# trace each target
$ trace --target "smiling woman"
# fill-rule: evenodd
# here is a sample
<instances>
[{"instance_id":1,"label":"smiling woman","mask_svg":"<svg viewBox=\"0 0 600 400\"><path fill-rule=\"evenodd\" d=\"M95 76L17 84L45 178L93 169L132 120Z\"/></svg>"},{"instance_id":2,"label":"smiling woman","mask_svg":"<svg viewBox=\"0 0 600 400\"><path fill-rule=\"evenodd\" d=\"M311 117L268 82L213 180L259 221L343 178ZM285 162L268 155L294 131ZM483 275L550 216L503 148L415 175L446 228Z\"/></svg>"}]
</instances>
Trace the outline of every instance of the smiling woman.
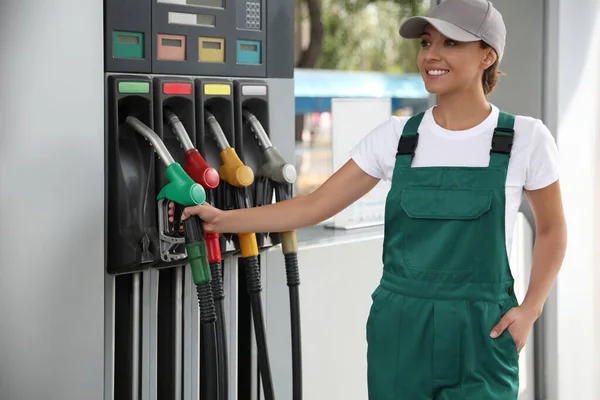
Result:
<instances>
[{"instance_id":1,"label":"smiling woman","mask_svg":"<svg viewBox=\"0 0 600 400\"><path fill-rule=\"evenodd\" d=\"M185 209L184 215L199 215L210 232L280 232L310 226L331 217L369 192L381 179L392 181L386 204L382 279L375 291L367 324L369 400L385 400L395 398L460 400L464 399L517 400L519 385L519 353L542 309L562 263L566 246L566 232L560 192L557 148L551 133L540 119L507 113L489 103L486 96L494 89L505 46L506 30L502 16L488 0L446 0L432 10L428 17L411 17L400 26L402 37L422 40L417 63L427 91L437 95L438 104L412 117L392 117L364 137L351 152L351 159L314 192L282 202L253 209L222 211L206 205ZM529 289L521 305L517 300L509 261L517 212L524 196L533 210L537 231Z\"/></svg>"}]
</instances>

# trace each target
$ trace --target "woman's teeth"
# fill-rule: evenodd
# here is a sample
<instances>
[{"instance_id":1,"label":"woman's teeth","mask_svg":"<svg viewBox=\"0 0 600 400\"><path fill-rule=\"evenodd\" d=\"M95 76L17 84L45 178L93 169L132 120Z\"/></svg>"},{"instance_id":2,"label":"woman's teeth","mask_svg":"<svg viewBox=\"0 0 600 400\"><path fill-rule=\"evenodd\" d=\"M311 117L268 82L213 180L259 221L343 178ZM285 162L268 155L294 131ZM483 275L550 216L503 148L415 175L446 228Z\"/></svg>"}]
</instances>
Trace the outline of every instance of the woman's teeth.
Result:
<instances>
[{"instance_id":1,"label":"woman's teeth","mask_svg":"<svg viewBox=\"0 0 600 400\"><path fill-rule=\"evenodd\" d=\"M449 72L448 70L431 70L426 72L430 75L431 75L440 76L438 75L443 75Z\"/></svg>"}]
</instances>

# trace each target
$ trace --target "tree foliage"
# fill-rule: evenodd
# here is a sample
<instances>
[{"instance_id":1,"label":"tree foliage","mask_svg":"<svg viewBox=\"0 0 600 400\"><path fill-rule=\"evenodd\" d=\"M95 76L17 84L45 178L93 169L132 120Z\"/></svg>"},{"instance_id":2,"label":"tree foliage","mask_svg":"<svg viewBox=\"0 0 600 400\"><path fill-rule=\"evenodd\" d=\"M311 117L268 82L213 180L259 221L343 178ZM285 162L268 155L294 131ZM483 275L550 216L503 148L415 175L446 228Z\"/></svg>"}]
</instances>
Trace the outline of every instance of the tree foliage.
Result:
<instances>
[{"instance_id":1,"label":"tree foliage","mask_svg":"<svg viewBox=\"0 0 600 400\"><path fill-rule=\"evenodd\" d=\"M403 40L398 33L400 21L407 16L424 14L426 10L423 6L423 0L302 0L306 6L310 23L310 35L309 46L302 54L297 64L300 68L311 68L384 71L393 72L416 72L416 55L418 51L418 42Z\"/></svg>"}]
</instances>

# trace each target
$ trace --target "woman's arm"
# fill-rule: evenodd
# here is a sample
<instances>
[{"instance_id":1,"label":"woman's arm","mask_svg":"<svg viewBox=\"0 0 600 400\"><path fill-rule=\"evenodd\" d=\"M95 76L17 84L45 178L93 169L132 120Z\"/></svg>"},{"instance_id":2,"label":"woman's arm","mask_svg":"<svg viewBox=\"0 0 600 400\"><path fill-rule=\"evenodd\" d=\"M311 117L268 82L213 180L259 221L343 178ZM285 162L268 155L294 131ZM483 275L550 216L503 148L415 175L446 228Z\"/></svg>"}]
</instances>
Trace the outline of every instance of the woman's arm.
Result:
<instances>
[{"instance_id":1,"label":"woman's arm","mask_svg":"<svg viewBox=\"0 0 600 400\"><path fill-rule=\"evenodd\" d=\"M526 196L533 211L536 224L536 239L534 247L533 262L529 286L523 303L518 307L512 308L506 313L492 330L490 334L492 338L496 338L506 329L510 331L519 353L525 344L533 325L541 314L546 300L553 285L563 262L566 249L567 238L566 225L561 198L559 181L543 189L532 191L526 191Z\"/></svg>"},{"instance_id":2,"label":"woman's arm","mask_svg":"<svg viewBox=\"0 0 600 400\"><path fill-rule=\"evenodd\" d=\"M262 232L283 232L314 225L333 216L359 199L371 190L380 181L364 172L351 158L347 163L336 172L321 186L311 194L297 197L281 202L264 206L247 209L224 211L205 206L190 207L185 209L182 217L185 218L190 215L199 215L211 232L230 232L239 233Z\"/></svg>"},{"instance_id":3,"label":"woman's arm","mask_svg":"<svg viewBox=\"0 0 600 400\"><path fill-rule=\"evenodd\" d=\"M555 281L563 262L566 250L567 240L567 231L561 196L560 185L558 181L548 187L538 190L525 192L526 196L534 214L536 227L536 237L533 255L533 263L528 291L521 307L531 309L537 316L541 314L544 304Z\"/></svg>"}]
</instances>

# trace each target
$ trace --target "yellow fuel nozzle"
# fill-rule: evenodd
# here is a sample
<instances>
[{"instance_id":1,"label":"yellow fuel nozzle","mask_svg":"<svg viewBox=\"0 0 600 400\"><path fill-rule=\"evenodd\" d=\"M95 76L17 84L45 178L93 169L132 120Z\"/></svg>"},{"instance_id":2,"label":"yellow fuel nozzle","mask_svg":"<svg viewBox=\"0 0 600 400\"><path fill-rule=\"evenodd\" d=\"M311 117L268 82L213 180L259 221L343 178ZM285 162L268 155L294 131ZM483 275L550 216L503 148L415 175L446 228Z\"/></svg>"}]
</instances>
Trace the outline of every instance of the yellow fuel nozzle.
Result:
<instances>
[{"instance_id":1,"label":"yellow fuel nozzle","mask_svg":"<svg viewBox=\"0 0 600 400\"><path fill-rule=\"evenodd\" d=\"M239 157L233 148L230 147L223 150L220 155L223 164L219 169L219 175L221 179L233 186L240 187L248 187L254 182L254 174L251 168L243 164Z\"/></svg>"}]
</instances>

